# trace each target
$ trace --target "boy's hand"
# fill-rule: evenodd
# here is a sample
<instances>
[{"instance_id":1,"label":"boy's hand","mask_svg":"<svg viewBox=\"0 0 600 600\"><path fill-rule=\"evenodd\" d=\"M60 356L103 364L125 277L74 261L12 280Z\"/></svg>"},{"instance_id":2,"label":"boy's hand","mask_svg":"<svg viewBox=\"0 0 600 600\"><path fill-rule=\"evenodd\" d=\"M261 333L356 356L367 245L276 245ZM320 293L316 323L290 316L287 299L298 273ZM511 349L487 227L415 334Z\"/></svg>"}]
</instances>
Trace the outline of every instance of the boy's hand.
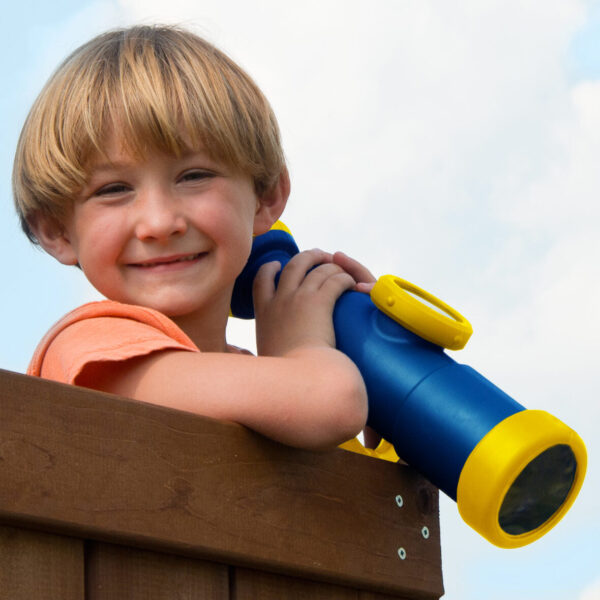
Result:
<instances>
[{"instance_id":1,"label":"boy's hand","mask_svg":"<svg viewBox=\"0 0 600 600\"><path fill-rule=\"evenodd\" d=\"M341 252L336 252L333 256L333 262L341 267L355 279L356 283L354 290L369 294L376 281L376 279L370 271L360 263L354 259Z\"/></svg>"},{"instance_id":2,"label":"boy's hand","mask_svg":"<svg viewBox=\"0 0 600 600\"><path fill-rule=\"evenodd\" d=\"M343 292L356 287L358 280L372 279L372 275L361 265L343 254L332 255L321 250L309 250L294 256L282 271L277 288L273 282L281 267L277 261L263 265L255 278L253 292L257 334L257 350L259 355L281 356L293 349L305 346L323 346L336 347L332 318L333 309L336 301Z\"/></svg>"}]
</instances>

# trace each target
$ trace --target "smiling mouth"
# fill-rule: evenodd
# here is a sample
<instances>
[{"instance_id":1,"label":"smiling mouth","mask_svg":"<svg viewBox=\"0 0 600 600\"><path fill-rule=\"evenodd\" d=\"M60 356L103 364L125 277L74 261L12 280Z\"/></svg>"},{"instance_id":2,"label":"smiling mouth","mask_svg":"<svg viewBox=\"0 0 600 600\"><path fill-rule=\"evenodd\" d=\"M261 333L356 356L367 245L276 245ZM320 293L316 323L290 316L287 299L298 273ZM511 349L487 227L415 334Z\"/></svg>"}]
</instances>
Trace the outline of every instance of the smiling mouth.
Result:
<instances>
[{"instance_id":1,"label":"smiling mouth","mask_svg":"<svg viewBox=\"0 0 600 600\"><path fill-rule=\"evenodd\" d=\"M170 258L158 259L154 261L141 263L134 263L129 266L131 266L143 269L147 269L165 266L174 265L181 263L186 263L196 261L207 253L201 252L194 254L178 257Z\"/></svg>"}]
</instances>

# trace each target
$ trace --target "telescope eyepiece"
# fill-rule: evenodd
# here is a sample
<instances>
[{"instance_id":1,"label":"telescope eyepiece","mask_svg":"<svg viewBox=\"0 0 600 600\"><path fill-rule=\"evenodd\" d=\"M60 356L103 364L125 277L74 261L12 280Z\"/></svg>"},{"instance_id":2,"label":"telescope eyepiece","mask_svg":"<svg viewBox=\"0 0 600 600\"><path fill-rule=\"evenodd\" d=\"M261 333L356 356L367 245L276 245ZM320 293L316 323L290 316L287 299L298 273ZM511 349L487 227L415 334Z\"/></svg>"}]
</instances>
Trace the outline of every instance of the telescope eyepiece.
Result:
<instances>
[{"instance_id":1,"label":"telescope eyepiece","mask_svg":"<svg viewBox=\"0 0 600 600\"><path fill-rule=\"evenodd\" d=\"M571 447L565 444L557 444L544 451L529 463L517 477L508 490L501 505L498 518L500 527L509 535L521 535L535 530L551 519L556 514L567 499L575 481L575 476L577 469L577 459Z\"/></svg>"},{"instance_id":2,"label":"telescope eyepiece","mask_svg":"<svg viewBox=\"0 0 600 600\"><path fill-rule=\"evenodd\" d=\"M538 539L555 526L566 513L574 501L582 485L587 465L587 454L582 440L575 432L555 417L544 411L534 410L522 410L505 419L484 436L469 456L462 470L457 490L457 505L464 520L484 537L499 547L508 548L521 547Z\"/></svg>"}]
</instances>

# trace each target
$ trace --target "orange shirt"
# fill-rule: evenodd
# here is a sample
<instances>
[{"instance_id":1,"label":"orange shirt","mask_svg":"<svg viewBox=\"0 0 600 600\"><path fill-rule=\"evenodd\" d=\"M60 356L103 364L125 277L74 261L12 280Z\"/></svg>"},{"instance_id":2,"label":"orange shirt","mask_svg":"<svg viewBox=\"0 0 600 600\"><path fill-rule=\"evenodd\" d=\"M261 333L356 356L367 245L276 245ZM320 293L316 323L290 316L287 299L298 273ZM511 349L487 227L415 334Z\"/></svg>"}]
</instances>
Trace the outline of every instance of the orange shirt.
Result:
<instances>
[{"instance_id":1,"label":"orange shirt","mask_svg":"<svg viewBox=\"0 0 600 600\"><path fill-rule=\"evenodd\" d=\"M56 323L44 337L36 349L27 371L28 375L34 375L64 383L75 384L78 376L87 364L104 361L121 361L136 357L143 356L155 351L170 349L201 352L186 334L170 319L158 311L145 307L123 304L109 300L85 304L69 313Z\"/></svg>"}]
</instances>

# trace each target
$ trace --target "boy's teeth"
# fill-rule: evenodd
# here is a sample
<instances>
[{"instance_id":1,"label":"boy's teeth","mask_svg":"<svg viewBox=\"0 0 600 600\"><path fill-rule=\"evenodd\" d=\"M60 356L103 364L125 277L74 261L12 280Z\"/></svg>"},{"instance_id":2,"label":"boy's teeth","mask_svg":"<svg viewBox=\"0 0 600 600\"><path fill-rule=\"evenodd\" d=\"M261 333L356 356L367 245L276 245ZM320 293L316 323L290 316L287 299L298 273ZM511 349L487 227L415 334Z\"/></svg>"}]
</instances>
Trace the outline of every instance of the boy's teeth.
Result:
<instances>
[{"instance_id":1,"label":"boy's teeth","mask_svg":"<svg viewBox=\"0 0 600 600\"><path fill-rule=\"evenodd\" d=\"M178 262L192 261L193 260L197 258L200 254L196 254L176 259L169 261L162 261L151 263L146 263L140 266L150 267Z\"/></svg>"},{"instance_id":2,"label":"boy's teeth","mask_svg":"<svg viewBox=\"0 0 600 600\"><path fill-rule=\"evenodd\" d=\"M189 261L194 259L199 255L190 255L192 256L184 257L180 258L173 261L171 262L180 262Z\"/></svg>"}]
</instances>

